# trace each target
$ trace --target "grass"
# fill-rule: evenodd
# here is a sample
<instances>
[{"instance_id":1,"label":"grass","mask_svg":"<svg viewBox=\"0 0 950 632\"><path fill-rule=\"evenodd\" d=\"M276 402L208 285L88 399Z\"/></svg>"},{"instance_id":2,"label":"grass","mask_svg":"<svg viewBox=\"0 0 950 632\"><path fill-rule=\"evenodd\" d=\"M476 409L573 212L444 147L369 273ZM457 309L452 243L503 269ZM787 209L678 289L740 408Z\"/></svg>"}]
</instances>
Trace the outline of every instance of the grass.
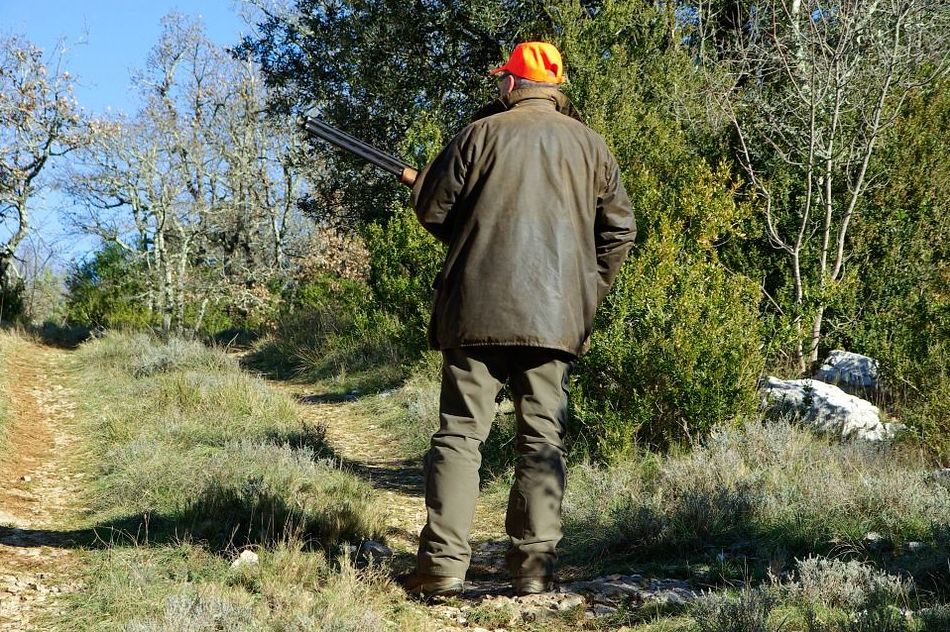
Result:
<instances>
[{"instance_id":1,"label":"grass","mask_svg":"<svg viewBox=\"0 0 950 632\"><path fill-rule=\"evenodd\" d=\"M436 630L444 625L394 587L384 569L355 567L344 544L384 534L387 520L369 486L334 465L320 429L301 422L291 401L245 373L223 353L181 340L162 344L147 336L111 335L84 345L75 357L75 389L81 394L94 454L89 464L98 482L86 502L101 542L89 552L82 596L70 599L66 613L50 629L79 630ZM950 489L930 475L930 466L906 447L876 448L831 443L789 424L753 425L722 430L689 453L645 454L609 467L575 464L564 505L567 536L563 546L567 566L591 574L629 568L688 577L712 591L693 606L670 611L622 610L607 619L588 622L580 611L533 624L514 620L509 607L485 603L469 610L469 625L522 631L631 629L641 632L856 632L867 630L918 632L950 629L950 608L945 606L950 554ZM433 355L400 388L361 398L356 408L399 438L392 449L409 458L423 453L438 415L438 358ZM511 413L504 408L484 455L488 502L500 512L511 459ZM232 568L231 561L245 548L258 552L261 562ZM923 542L922 552L909 553L904 544ZM863 537L872 530L882 537L872 546Z\"/></svg>"},{"instance_id":2,"label":"grass","mask_svg":"<svg viewBox=\"0 0 950 632\"><path fill-rule=\"evenodd\" d=\"M337 307L311 308L289 315L281 321L275 334L257 341L244 362L249 369L280 379L293 379L319 384L324 387L343 392L355 391L363 392L383 390L402 382L407 376L408 355L400 341L403 329L396 318L379 311L368 311L351 306L348 312Z\"/></svg>"},{"instance_id":3,"label":"grass","mask_svg":"<svg viewBox=\"0 0 950 632\"><path fill-rule=\"evenodd\" d=\"M299 419L293 401L245 373L224 353L182 340L162 343L146 335L111 334L82 346L75 357L74 385L81 401L92 454L87 465L97 482L84 501L90 508L85 521L96 534L83 579L86 591L69 601L64 617L48 624L53 629L76 630L377 630L384 619L400 630L411 630L426 617L406 602L383 574L373 569L356 570L345 556L346 543L382 537L387 520L382 506L368 484L337 467L323 446L321 429L308 426ZM246 547L259 553L261 563L232 569L231 562Z\"/></svg>"},{"instance_id":4,"label":"grass","mask_svg":"<svg viewBox=\"0 0 950 632\"><path fill-rule=\"evenodd\" d=\"M681 571L708 580L717 576L735 579L751 572L761 579L769 572L780 573L793 557L814 554L874 558L881 566L905 569L935 588L948 586L950 542L950 489L932 476L932 468L904 448L832 443L793 425L751 423L742 428L723 429L689 454L647 455L605 469L583 464L573 469L564 505L569 559L586 561L611 559L623 563L678 565ZM905 547L908 542L924 543L922 552L909 553ZM881 537L873 542L864 537L873 531Z\"/></svg>"},{"instance_id":5,"label":"grass","mask_svg":"<svg viewBox=\"0 0 950 632\"><path fill-rule=\"evenodd\" d=\"M259 564L232 568L228 561L195 544L183 542L175 546L113 547L99 554L89 573L90 589L85 593L83 604L70 614L70 630L197 631L305 630L351 632L373 632L384 629L415 630L426 618L420 606L405 603L399 590L379 571L356 569L346 558L328 559L323 553L309 551L298 542L287 542L259 552Z\"/></svg>"},{"instance_id":6,"label":"grass","mask_svg":"<svg viewBox=\"0 0 950 632\"><path fill-rule=\"evenodd\" d=\"M15 334L7 331L0 330L0 370L0 404L0 455L2 455L6 447L6 428L9 423L11 402L9 397L7 380L9 379L9 373L5 367L8 355L13 346L17 341Z\"/></svg>"}]
</instances>

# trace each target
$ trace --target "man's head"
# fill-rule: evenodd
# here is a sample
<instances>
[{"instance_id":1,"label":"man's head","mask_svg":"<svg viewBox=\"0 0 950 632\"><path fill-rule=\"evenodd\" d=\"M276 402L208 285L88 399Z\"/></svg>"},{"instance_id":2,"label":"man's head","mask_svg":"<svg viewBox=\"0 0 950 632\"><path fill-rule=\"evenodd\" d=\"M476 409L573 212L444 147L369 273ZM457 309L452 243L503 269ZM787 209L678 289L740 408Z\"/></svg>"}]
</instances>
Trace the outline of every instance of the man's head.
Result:
<instances>
[{"instance_id":1,"label":"man's head","mask_svg":"<svg viewBox=\"0 0 950 632\"><path fill-rule=\"evenodd\" d=\"M551 87L556 88L564 81L563 62L560 53L553 45L543 42L526 42L517 45L506 63L489 72L498 76L499 93L503 96L515 89L525 87Z\"/></svg>"}]
</instances>

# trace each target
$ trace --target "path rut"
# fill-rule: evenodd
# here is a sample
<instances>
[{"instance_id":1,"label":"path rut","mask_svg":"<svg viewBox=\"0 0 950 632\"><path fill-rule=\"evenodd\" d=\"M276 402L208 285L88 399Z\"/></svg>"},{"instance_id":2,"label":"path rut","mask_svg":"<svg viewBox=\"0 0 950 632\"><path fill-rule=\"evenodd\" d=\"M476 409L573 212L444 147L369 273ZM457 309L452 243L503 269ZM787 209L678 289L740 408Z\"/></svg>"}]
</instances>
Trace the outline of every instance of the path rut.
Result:
<instances>
[{"instance_id":1,"label":"path rut","mask_svg":"<svg viewBox=\"0 0 950 632\"><path fill-rule=\"evenodd\" d=\"M0 387L4 387L11 401L10 417L6 432L6 445L0 448L0 632L9 632L33 629L37 617L55 607L55 596L79 589L68 573L78 552L63 547L62 538L76 509L74 503L80 489L83 475L70 465L79 445L79 439L70 429L77 411L74 399L64 383L66 352L45 347L21 339L14 343L10 352L0 366Z\"/></svg>"}]
</instances>

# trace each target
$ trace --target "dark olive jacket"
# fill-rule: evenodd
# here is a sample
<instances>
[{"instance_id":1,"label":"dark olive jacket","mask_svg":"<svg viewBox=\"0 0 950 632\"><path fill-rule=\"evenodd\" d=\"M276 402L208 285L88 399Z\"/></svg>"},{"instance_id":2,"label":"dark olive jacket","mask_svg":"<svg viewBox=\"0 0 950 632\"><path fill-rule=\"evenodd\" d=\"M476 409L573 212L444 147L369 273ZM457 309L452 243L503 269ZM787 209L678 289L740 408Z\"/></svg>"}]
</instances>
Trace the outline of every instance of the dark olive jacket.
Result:
<instances>
[{"instance_id":1,"label":"dark olive jacket","mask_svg":"<svg viewBox=\"0 0 950 632\"><path fill-rule=\"evenodd\" d=\"M477 120L463 129L419 175L413 188L412 201L421 225L449 247L444 264L434 284L436 294L428 341L435 349L487 345L522 345L556 349L579 355L591 330L595 309L607 292L635 238L635 223L617 164L601 137L579 121L566 96L554 88L518 89L484 109Z\"/></svg>"}]
</instances>

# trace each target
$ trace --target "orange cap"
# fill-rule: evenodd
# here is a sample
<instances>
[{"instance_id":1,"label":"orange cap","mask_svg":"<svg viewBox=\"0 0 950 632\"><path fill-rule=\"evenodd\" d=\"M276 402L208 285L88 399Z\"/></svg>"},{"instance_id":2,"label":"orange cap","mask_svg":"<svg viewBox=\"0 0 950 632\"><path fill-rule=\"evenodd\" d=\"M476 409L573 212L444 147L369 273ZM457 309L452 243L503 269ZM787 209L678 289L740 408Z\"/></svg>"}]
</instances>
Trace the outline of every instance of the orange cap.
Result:
<instances>
[{"instance_id":1,"label":"orange cap","mask_svg":"<svg viewBox=\"0 0 950 632\"><path fill-rule=\"evenodd\" d=\"M525 42L517 45L506 63L490 71L490 74L497 74L501 72L507 72L518 77L538 82L559 84L564 82L562 57L556 47L544 42Z\"/></svg>"}]
</instances>

